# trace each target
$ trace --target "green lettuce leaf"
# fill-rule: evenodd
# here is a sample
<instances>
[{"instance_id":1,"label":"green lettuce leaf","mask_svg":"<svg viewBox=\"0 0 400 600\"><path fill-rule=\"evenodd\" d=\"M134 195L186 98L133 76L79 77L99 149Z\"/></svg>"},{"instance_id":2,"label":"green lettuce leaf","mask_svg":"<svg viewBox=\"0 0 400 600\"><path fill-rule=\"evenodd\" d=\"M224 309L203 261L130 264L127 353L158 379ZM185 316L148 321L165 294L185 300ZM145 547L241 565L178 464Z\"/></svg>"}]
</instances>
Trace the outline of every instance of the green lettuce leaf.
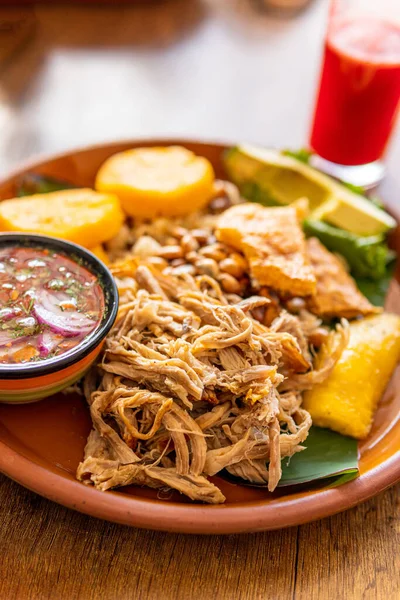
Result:
<instances>
[{"instance_id":1,"label":"green lettuce leaf","mask_svg":"<svg viewBox=\"0 0 400 600\"><path fill-rule=\"evenodd\" d=\"M339 434L330 430L312 426L308 437L304 443L306 449L288 458L282 460L282 477L279 483L279 487L289 486L306 483L318 480L329 479L329 487L342 484L358 476L358 451L357 440Z\"/></svg>"},{"instance_id":2,"label":"green lettuce leaf","mask_svg":"<svg viewBox=\"0 0 400 600\"><path fill-rule=\"evenodd\" d=\"M355 278L356 283L360 291L367 297L370 302L376 306L383 307L390 283L394 275L395 269L395 265L393 264L388 267L384 275L380 280L374 280L367 278Z\"/></svg>"},{"instance_id":3,"label":"green lettuce leaf","mask_svg":"<svg viewBox=\"0 0 400 600\"><path fill-rule=\"evenodd\" d=\"M48 193L61 190L77 188L77 186L65 181L34 173L27 173L20 178L17 184L17 196L22 197L40 193Z\"/></svg>"},{"instance_id":4,"label":"green lettuce leaf","mask_svg":"<svg viewBox=\"0 0 400 600\"><path fill-rule=\"evenodd\" d=\"M303 163L308 164L310 163L310 159L313 153L305 148L300 148L302 149L294 150L290 149L286 149L282 151L282 154L298 160Z\"/></svg>"},{"instance_id":5,"label":"green lettuce leaf","mask_svg":"<svg viewBox=\"0 0 400 600\"><path fill-rule=\"evenodd\" d=\"M346 260L354 277L367 278L375 280L381 280L387 275L387 265L395 258L395 254L388 248L383 235L377 235L365 237L359 236L321 221L310 219L303 221L303 226L305 233L308 237L315 236L332 252L340 253Z\"/></svg>"}]
</instances>

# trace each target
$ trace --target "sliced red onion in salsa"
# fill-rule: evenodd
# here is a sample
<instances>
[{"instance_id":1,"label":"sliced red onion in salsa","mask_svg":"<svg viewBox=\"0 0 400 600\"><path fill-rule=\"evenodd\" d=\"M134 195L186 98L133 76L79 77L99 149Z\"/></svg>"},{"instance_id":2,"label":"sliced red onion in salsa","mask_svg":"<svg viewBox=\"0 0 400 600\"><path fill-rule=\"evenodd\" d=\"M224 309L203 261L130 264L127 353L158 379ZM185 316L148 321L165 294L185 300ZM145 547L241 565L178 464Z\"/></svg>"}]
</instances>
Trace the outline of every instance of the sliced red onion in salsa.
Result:
<instances>
[{"instance_id":1,"label":"sliced red onion in salsa","mask_svg":"<svg viewBox=\"0 0 400 600\"><path fill-rule=\"evenodd\" d=\"M6 331L0 331L0 348L14 345L15 343L19 343L23 341L27 341L29 338L29 336L19 337L13 337L13 336L10 332Z\"/></svg>"},{"instance_id":2,"label":"sliced red onion in salsa","mask_svg":"<svg viewBox=\"0 0 400 600\"><path fill-rule=\"evenodd\" d=\"M0 349L3 353L6 348L6 351L10 351L10 353L14 351L16 345L25 344L29 344L30 340L30 336L22 336L24 337L14 338L8 338L2 345L0 342ZM3 362L8 362L1 359L1 356L0 358L0 363Z\"/></svg>"},{"instance_id":3,"label":"sliced red onion in salsa","mask_svg":"<svg viewBox=\"0 0 400 600\"><path fill-rule=\"evenodd\" d=\"M20 311L10 307L6 308L0 309L0 321L7 321L12 318L18 316L20 313Z\"/></svg>"},{"instance_id":4,"label":"sliced red onion in salsa","mask_svg":"<svg viewBox=\"0 0 400 600\"><path fill-rule=\"evenodd\" d=\"M0 271L0 363L10 364L40 360L68 352L80 343L98 327L104 312L104 294L96 277L82 265L63 254L36 247L9 246L0 250L0 263L3 267Z\"/></svg>"},{"instance_id":5,"label":"sliced red onion in salsa","mask_svg":"<svg viewBox=\"0 0 400 600\"><path fill-rule=\"evenodd\" d=\"M44 331L38 335L37 346L41 357L47 357L50 353L54 351L62 339L63 337L48 331Z\"/></svg>"},{"instance_id":6,"label":"sliced red onion in salsa","mask_svg":"<svg viewBox=\"0 0 400 600\"><path fill-rule=\"evenodd\" d=\"M52 331L60 334L65 337L75 337L84 334L90 333L96 325L96 321L75 310L68 311L60 309L61 303L65 304L66 300L59 301L57 297L46 290L40 290L34 299L32 311L39 323L47 327Z\"/></svg>"}]
</instances>

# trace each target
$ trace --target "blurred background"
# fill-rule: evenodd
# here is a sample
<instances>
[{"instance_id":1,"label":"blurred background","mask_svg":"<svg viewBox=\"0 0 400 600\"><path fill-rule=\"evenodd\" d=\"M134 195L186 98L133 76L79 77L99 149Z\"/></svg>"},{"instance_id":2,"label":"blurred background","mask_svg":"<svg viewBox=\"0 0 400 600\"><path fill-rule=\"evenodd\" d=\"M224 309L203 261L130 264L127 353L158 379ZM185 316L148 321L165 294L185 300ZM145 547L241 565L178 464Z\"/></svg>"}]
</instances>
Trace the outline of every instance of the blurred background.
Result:
<instances>
[{"instance_id":1,"label":"blurred background","mask_svg":"<svg viewBox=\"0 0 400 600\"><path fill-rule=\"evenodd\" d=\"M123 138L144 137L192 137L212 140L249 141L271 146L296 147L306 144L311 124L311 115L318 78L329 5L327 0L125 0L125 2L15 3L11 6L0 2L0 174L32 154L60 151L76 146ZM400 149L398 135L391 143Z\"/></svg>"},{"instance_id":2,"label":"blurred background","mask_svg":"<svg viewBox=\"0 0 400 600\"><path fill-rule=\"evenodd\" d=\"M140 136L179 136L234 140L240 139L274 145L300 145L306 138L324 34L328 2L322 0L312 1L302 13L266 11L261 2L246 0L148 0L108 6L112 3L36 4L19 8L5 7L0 9L0 137L1 173L23 157L39 152L52 152L106 140Z\"/></svg>"}]
</instances>

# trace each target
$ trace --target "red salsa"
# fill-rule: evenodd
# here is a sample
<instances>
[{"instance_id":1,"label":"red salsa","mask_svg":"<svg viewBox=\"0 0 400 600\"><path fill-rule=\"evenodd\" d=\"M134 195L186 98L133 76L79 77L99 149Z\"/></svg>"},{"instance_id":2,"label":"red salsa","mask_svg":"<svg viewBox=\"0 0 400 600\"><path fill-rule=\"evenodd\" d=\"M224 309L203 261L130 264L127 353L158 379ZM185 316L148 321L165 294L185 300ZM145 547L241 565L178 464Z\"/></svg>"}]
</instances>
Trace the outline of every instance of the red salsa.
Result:
<instances>
[{"instance_id":1,"label":"red salsa","mask_svg":"<svg viewBox=\"0 0 400 600\"><path fill-rule=\"evenodd\" d=\"M39 248L12 246L0 249L0 363L14 364L36 361L60 355L71 350L96 329L101 321L104 311L104 294L96 276L80 264L62 254Z\"/></svg>"}]
</instances>

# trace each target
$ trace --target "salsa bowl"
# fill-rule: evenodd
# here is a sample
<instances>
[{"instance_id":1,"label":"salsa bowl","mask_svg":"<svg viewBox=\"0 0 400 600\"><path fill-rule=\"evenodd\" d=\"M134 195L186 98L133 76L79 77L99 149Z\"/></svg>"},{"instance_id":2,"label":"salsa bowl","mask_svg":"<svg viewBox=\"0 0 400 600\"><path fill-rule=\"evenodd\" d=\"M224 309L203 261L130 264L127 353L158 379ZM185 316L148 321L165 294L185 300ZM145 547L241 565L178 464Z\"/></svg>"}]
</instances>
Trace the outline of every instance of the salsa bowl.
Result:
<instances>
[{"instance_id":1,"label":"salsa bowl","mask_svg":"<svg viewBox=\"0 0 400 600\"><path fill-rule=\"evenodd\" d=\"M105 338L116 318L118 306L118 294L115 282L108 268L89 251L76 244L59 239L42 235L11 233L0 235L0 294L6 295L1 300L0 361L0 402L19 404L33 402L54 394L73 384L80 379L99 354ZM92 318L79 313L74 307L74 294L83 298L90 296L95 310L91 311Z\"/></svg>"}]
</instances>

